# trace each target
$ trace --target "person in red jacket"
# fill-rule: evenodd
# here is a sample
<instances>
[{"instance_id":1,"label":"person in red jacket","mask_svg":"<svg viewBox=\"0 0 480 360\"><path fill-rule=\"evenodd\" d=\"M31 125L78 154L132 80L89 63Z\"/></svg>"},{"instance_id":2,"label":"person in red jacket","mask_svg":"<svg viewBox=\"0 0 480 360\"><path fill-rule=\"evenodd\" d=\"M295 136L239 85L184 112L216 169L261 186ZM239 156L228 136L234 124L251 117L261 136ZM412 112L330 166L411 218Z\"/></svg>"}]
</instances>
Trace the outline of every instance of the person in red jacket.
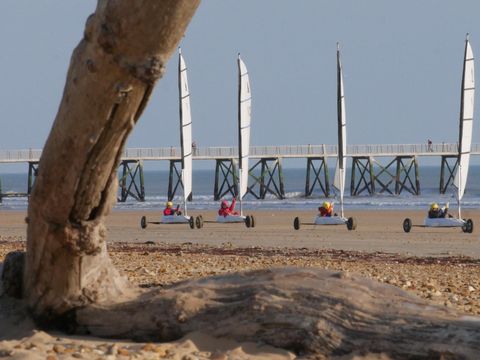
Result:
<instances>
[{"instance_id":1,"label":"person in red jacket","mask_svg":"<svg viewBox=\"0 0 480 360\"><path fill-rule=\"evenodd\" d=\"M234 197L230 206L229 206L227 201L225 200L224 199L221 203L220 209L218 211L218 215L226 217L228 215L238 215L238 212L234 211L234 210L236 203L236 198Z\"/></svg>"},{"instance_id":2,"label":"person in red jacket","mask_svg":"<svg viewBox=\"0 0 480 360\"><path fill-rule=\"evenodd\" d=\"M333 204L330 203L330 202L324 201L326 202L323 202L322 206L318 208L319 212L319 216L324 217L331 217L333 214Z\"/></svg>"},{"instance_id":3,"label":"person in red jacket","mask_svg":"<svg viewBox=\"0 0 480 360\"><path fill-rule=\"evenodd\" d=\"M166 208L164 209L163 214L166 216L177 215L181 215L181 211L179 211L179 204L176 209L173 209L173 202L169 201L166 204Z\"/></svg>"}]
</instances>

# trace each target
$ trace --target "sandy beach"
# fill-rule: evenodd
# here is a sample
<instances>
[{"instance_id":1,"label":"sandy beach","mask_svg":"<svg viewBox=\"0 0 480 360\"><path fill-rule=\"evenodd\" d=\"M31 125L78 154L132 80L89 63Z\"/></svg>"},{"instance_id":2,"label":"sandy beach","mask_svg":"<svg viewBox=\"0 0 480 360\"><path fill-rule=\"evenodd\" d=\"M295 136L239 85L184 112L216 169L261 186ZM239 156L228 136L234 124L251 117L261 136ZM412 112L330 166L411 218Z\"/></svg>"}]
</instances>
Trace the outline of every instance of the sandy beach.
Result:
<instances>
[{"instance_id":1,"label":"sandy beach","mask_svg":"<svg viewBox=\"0 0 480 360\"><path fill-rule=\"evenodd\" d=\"M250 212L256 218L256 228L247 229L243 224L220 224L207 222L215 219L215 212L193 212L189 215L196 216L201 213L206 223L202 229L191 229L186 225L163 225L149 224L145 230L140 228L140 219L143 214L150 221L155 222L160 220L160 211L113 211L107 220L109 243L123 242L144 243L148 241L176 244L189 243L215 246L230 244L236 247L247 247L258 246L263 247L325 249L335 249L339 250L396 253L408 256L448 256L459 255L480 258L479 231L475 226L472 234L463 233L460 228L414 228L407 235L402 228L402 223L405 218L411 218L414 224L422 225L425 212L417 211L394 211L390 210L360 211L351 211L346 214L356 218L359 227L354 231L349 231L343 226L321 226L303 225L299 231L293 230L293 219L298 216L305 223L312 223L315 211L275 211L263 210ZM0 212L1 239L6 240L26 240L25 212ZM462 210L462 216L473 220L474 224L480 226L480 210Z\"/></svg>"},{"instance_id":2,"label":"sandy beach","mask_svg":"<svg viewBox=\"0 0 480 360\"><path fill-rule=\"evenodd\" d=\"M107 221L109 250L114 263L132 282L145 288L168 285L183 280L238 271L285 266L298 266L338 270L355 273L402 288L437 305L452 307L471 316L480 314L480 264L479 234L476 228L472 234L465 234L459 228L447 229L414 228L407 235L402 228L402 220L408 216L416 224L422 224L424 211L385 211L347 212L358 220L358 228L349 232L345 226L316 226L306 225L297 231L293 229L293 220L297 215L305 223L313 221L314 211L272 211L264 210L251 212L256 218L256 227L248 229L242 224L221 224L205 222L204 228L191 230L187 225L163 225L149 224L145 230L140 228L140 216L145 215L148 221L159 221L159 212L113 211ZM3 311L0 319L4 325L0 334L0 351L19 359L28 356L54 359L89 358L94 354L98 358L179 358L204 359L293 358L293 353L254 344L239 344L227 339L212 339L204 334L193 334L174 343L162 344L144 344L75 338L35 331L33 325L23 318L19 320L18 315L5 299L0 302ZM24 249L26 236L25 212L1 212L0 217L0 260L10 251ZM480 220L480 211L464 210L463 217L470 218L476 223ZM216 218L212 211L201 214L206 221ZM197 216L200 212L193 212L189 215ZM13 332L8 323L17 330Z\"/></svg>"},{"instance_id":3,"label":"sandy beach","mask_svg":"<svg viewBox=\"0 0 480 360\"><path fill-rule=\"evenodd\" d=\"M462 255L476 258L480 258L479 231L475 226L480 226L480 211L465 209L462 213L463 218L471 218L475 225L472 235L463 233L460 228L440 229L413 228L409 234L403 232L402 223L406 217L411 218L414 224L422 224L426 212L416 211L348 211L347 215L357 218L358 226L355 231L349 231L343 226L312 226L306 225L296 232L293 228L293 219L297 216L305 223L313 221L315 211L271 211L267 210L248 212L254 215L257 227L248 230L243 224L231 224L205 223L204 228L192 230L186 225L150 225L145 229L140 229L140 218L144 214L149 222L159 221L160 212L122 211L113 211L107 220L109 243L122 242L144 243L148 241L176 244L189 243L216 246L229 243L237 247L246 247L259 246L263 247L325 249L334 249L350 251L383 252L417 256L443 256ZM0 212L1 237L5 240L21 240L26 238L25 212ZM215 219L215 212L202 212L202 216L206 221ZM200 212L191 211L190 215L197 216Z\"/></svg>"},{"instance_id":4,"label":"sandy beach","mask_svg":"<svg viewBox=\"0 0 480 360\"><path fill-rule=\"evenodd\" d=\"M161 225L149 225L144 231L139 228L140 215L147 215L147 220L158 221L160 214L153 212L145 213L131 212L114 212L107 222L109 230L109 240L113 242L134 242L157 241L168 243L188 242L215 246L230 242L233 246L248 247L252 246L290 248L333 249L352 251L357 251L397 253L405 255L426 256L462 255L480 258L479 233L475 228L473 234L465 234L459 228L443 229L414 228L407 235L402 228L402 222L407 217L411 218L414 224L423 224L425 212L415 211L353 211L346 214L357 219L358 225L356 231L349 231L343 226L316 226L306 225L297 231L293 229L293 219L298 216L302 222L312 223L315 213L311 211L249 211L256 218L256 227L251 230L240 224L230 225L207 222L201 230L192 230L182 225L169 226ZM464 210L462 216L473 220L480 219L480 211ZM205 220L214 220L216 215L212 212L201 214ZM190 215L197 216L199 212L192 212Z\"/></svg>"}]
</instances>

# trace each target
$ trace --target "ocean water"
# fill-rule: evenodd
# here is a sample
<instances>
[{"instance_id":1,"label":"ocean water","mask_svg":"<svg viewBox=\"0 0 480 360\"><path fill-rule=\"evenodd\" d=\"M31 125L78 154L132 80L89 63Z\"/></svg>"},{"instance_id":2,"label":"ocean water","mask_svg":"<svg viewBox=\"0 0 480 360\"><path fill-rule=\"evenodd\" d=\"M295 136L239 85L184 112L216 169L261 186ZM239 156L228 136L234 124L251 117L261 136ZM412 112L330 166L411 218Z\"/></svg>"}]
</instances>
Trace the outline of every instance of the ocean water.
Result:
<instances>
[{"instance_id":1,"label":"ocean water","mask_svg":"<svg viewBox=\"0 0 480 360\"><path fill-rule=\"evenodd\" d=\"M420 185L421 193L418 197L403 191L401 195L378 194L371 196L367 194L353 197L349 195L350 191L350 174L347 168L344 204L346 209L424 209L433 201L443 203L450 202L452 210L456 205L455 190L452 186L444 195L439 195L440 168L436 166L420 166ZM284 169L284 180L286 199L280 200L269 194L265 200L257 200L250 194L245 197L243 203L244 209L272 209L276 210L301 209L316 209L321 202L325 199L317 187L313 196L306 198L304 194L306 173L306 169ZM117 204L114 210L153 210L162 209L167 199L168 177L168 171L159 170L155 171L144 171L146 199L143 203L130 198L126 202ZM189 209L202 210L216 209L219 203L213 200L213 193L215 170L210 170L194 170L193 175L193 201L187 204ZM480 208L480 166L470 166L468 181L465 194L462 200L462 208ZM20 174L1 174L2 193L27 192L27 173ZM0 205L1 210L25 210L28 205L28 197L5 197ZM181 197L179 196L174 199L176 203L181 201ZM339 203L336 197L332 195L331 200ZM334 169L330 169L330 176L334 175Z\"/></svg>"}]
</instances>

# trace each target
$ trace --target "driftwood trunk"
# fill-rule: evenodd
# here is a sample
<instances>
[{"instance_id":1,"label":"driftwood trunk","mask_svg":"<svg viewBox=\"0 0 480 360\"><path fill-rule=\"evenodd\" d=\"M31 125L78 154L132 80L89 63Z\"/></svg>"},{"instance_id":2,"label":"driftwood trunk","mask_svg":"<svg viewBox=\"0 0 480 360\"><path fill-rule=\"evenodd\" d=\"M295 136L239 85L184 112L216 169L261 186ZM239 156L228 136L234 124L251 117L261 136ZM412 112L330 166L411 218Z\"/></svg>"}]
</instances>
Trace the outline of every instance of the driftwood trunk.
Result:
<instances>
[{"instance_id":1,"label":"driftwood trunk","mask_svg":"<svg viewBox=\"0 0 480 360\"><path fill-rule=\"evenodd\" d=\"M164 66L183 34L200 0L99 0L96 11L87 21L84 38L74 51L60 108L43 153L35 186L29 203L27 255L12 254L6 264L3 279L10 294L18 295L22 291L34 317L46 324L58 319L72 331L104 336L134 338L140 340L172 340L197 329L216 336L263 342L314 358L373 353L383 353L395 358L476 358L480 350L480 319L461 317L452 310L432 306L396 288L354 276L317 270L287 269L267 270L181 283L169 288L146 292L131 288L112 266L106 250L104 219L115 200L117 166L126 138L145 107L153 87L164 71ZM15 278L23 274L23 289L17 289Z\"/></svg>"},{"instance_id":2,"label":"driftwood trunk","mask_svg":"<svg viewBox=\"0 0 480 360\"><path fill-rule=\"evenodd\" d=\"M167 289L157 289L146 292L138 290L130 300L124 297L117 302L91 304L65 313L55 323L71 333L96 335L111 338L124 338L142 341L164 341L175 340L192 331L201 331L217 337L264 343L291 351L305 358L324 359L331 358L352 359L356 356L379 359L477 359L480 352L480 318L458 314L455 310L444 307L435 306L396 287L376 282L357 275L315 269L281 268L235 274L179 283ZM13 277L17 276L21 268L21 253L10 253L7 258L4 274ZM18 294L15 282L4 278L5 290L12 295Z\"/></svg>"},{"instance_id":3,"label":"driftwood trunk","mask_svg":"<svg viewBox=\"0 0 480 360\"><path fill-rule=\"evenodd\" d=\"M96 302L107 301L128 292L128 286L112 265L106 251L104 220L115 200L117 191L117 168L126 139L145 107L154 85L164 72L166 63L182 37L190 20L199 4L199 0L99 0L95 13L88 18L83 38L73 53L62 100L39 164L38 176L29 202L26 269L24 279L24 294L35 316L45 321L74 307Z\"/></svg>"},{"instance_id":4,"label":"driftwood trunk","mask_svg":"<svg viewBox=\"0 0 480 360\"><path fill-rule=\"evenodd\" d=\"M86 332L101 336L135 338L145 340L169 340L176 339L192 331L202 331L217 337L229 337L241 341L259 341L275 346L291 350L298 354L318 358L328 358L336 355L382 353L396 359L401 358L457 358L476 359L480 352L480 317L461 317L454 311L445 307L432 306L396 287L379 283L359 276L323 270L289 268L249 272L181 283L169 289L152 291L141 296L136 301L110 306L91 306L77 311L69 323L75 332Z\"/></svg>"}]
</instances>

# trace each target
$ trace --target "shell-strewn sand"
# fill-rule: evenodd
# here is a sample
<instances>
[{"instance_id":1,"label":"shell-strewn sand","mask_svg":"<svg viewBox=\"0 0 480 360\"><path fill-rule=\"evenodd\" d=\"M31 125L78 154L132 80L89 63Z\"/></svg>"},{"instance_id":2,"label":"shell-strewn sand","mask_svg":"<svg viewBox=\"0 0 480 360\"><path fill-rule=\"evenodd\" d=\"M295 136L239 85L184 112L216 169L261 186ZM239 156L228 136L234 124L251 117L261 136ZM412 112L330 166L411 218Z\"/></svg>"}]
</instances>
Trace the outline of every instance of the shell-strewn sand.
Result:
<instances>
[{"instance_id":1,"label":"shell-strewn sand","mask_svg":"<svg viewBox=\"0 0 480 360\"><path fill-rule=\"evenodd\" d=\"M355 272L374 279L397 286L442 306L449 306L472 315L480 314L480 244L477 230L472 234L465 234L459 229L434 229L414 228L410 234L404 233L401 225L404 218L409 217L417 224L421 224L424 214L419 212L387 211L352 212L346 215L356 217L358 222L357 231L349 231L343 226L303 226L298 232L292 228L293 217L298 216L305 222L312 222L314 212L266 211L253 212L256 219L256 228L248 229L240 224L229 225L206 223L203 229L190 230L187 225L150 225L142 231L139 225L141 215L146 215L148 220L157 221L160 213L121 212L116 210L108 219L110 253L116 266L124 272L132 282L143 287L164 286L182 280L237 271L284 266L299 266ZM254 344L240 344L224 339L212 339L203 334L194 334L176 343L162 344L138 344L87 339L77 339L40 332L32 333L32 325L17 314L11 302L4 299L1 303L0 320L3 324L0 331L0 356L10 354L15 358L29 358L34 355L40 358L142 358L215 359L270 358L290 358L293 354ZM5 212L0 214L0 260L9 251L24 248L26 235L25 212ZM480 221L480 212L464 210L463 217ZM204 220L214 220L214 213L204 213ZM14 321L21 324L12 328Z\"/></svg>"}]
</instances>

